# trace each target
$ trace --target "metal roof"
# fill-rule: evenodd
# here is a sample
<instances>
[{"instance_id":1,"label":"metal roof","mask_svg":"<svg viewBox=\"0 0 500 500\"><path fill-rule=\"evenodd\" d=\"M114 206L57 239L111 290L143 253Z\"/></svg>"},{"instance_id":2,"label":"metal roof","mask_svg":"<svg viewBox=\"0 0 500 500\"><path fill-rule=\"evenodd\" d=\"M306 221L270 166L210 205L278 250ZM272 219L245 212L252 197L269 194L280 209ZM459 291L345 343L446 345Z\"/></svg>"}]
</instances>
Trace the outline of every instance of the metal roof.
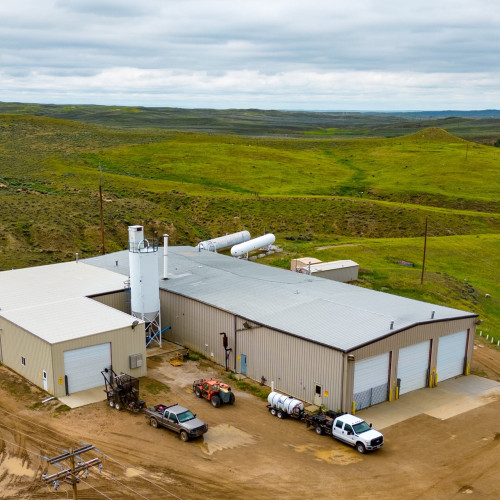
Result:
<instances>
[{"instance_id":1,"label":"metal roof","mask_svg":"<svg viewBox=\"0 0 500 500\"><path fill-rule=\"evenodd\" d=\"M15 309L0 312L0 316L28 331L32 334L51 344L62 342L131 326L134 319L133 317L89 298L79 297Z\"/></svg>"},{"instance_id":2,"label":"metal roof","mask_svg":"<svg viewBox=\"0 0 500 500\"><path fill-rule=\"evenodd\" d=\"M310 265L311 272L318 272L346 268L359 267L359 264L351 260L337 260L339 261L324 262L318 263L314 263ZM309 266L305 266L306 270Z\"/></svg>"},{"instance_id":3,"label":"metal roof","mask_svg":"<svg viewBox=\"0 0 500 500\"><path fill-rule=\"evenodd\" d=\"M297 273L190 247L168 247L168 280L159 280L160 288L189 297L257 323L344 351L349 351L420 323L478 316L472 313L375 291L348 284ZM128 252L124 251L84 260L87 263L128 275ZM163 253L161 247L158 253L159 265L159 279L163 274ZM434 310L434 319L430 318Z\"/></svg>"},{"instance_id":4,"label":"metal roof","mask_svg":"<svg viewBox=\"0 0 500 500\"><path fill-rule=\"evenodd\" d=\"M134 318L129 315L106 306L86 297L123 290L125 277L117 273L80 262L69 262L0 272L0 316L14 323L24 329L50 343L56 343L129 326Z\"/></svg>"},{"instance_id":5,"label":"metal roof","mask_svg":"<svg viewBox=\"0 0 500 500\"><path fill-rule=\"evenodd\" d=\"M124 278L110 271L87 265L81 261L79 262L74 261L63 263L4 271L0 272L0 310L2 311L51 302L72 298L96 295L124 288Z\"/></svg>"}]
</instances>

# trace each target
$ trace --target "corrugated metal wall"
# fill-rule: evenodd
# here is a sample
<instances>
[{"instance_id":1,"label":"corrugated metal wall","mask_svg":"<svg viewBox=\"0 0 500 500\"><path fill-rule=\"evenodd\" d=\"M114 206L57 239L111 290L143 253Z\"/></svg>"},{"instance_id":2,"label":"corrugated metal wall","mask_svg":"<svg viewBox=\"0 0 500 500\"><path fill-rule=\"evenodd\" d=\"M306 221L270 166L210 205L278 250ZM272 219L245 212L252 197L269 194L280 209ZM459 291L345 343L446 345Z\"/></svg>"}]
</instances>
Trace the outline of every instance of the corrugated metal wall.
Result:
<instances>
[{"instance_id":1,"label":"corrugated metal wall","mask_svg":"<svg viewBox=\"0 0 500 500\"><path fill-rule=\"evenodd\" d=\"M160 289L160 298L162 321L162 329L170 325L170 329L164 332L163 339L178 343L203 354L208 358L221 365L225 366L225 354L220 333L225 332L228 337L229 347L234 346L234 315L185 297L168 292ZM234 367L234 349L229 355L229 367Z\"/></svg>"},{"instance_id":2,"label":"corrugated metal wall","mask_svg":"<svg viewBox=\"0 0 500 500\"><path fill-rule=\"evenodd\" d=\"M0 318L0 340L2 347L2 355L4 364L37 386L43 389L42 370L47 371L47 389L49 393L58 396L65 396L63 351L110 342L112 347L112 361L114 370L118 373L122 371L137 377L145 376L147 373L144 323L139 324L134 330L130 327L125 328L51 345L30 333L3 318ZM135 369L129 369L129 355L141 353L143 358L143 366ZM26 359L26 366L21 365L21 355Z\"/></svg>"},{"instance_id":3,"label":"corrugated metal wall","mask_svg":"<svg viewBox=\"0 0 500 500\"><path fill-rule=\"evenodd\" d=\"M351 266L349 267L341 268L322 271L311 272L313 276L319 277L345 283L354 281L358 279L358 274L359 266Z\"/></svg>"},{"instance_id":4,"label":"corrugated metal wall","mask_svg":"<svg viewBox=\"0 0 500 500\"><path fill-rule=\"evenodd\" d=\"M229 368L241 373L241 354L247 355L247 376L256 381L261 381L261 377L265 377L267 386L273 381L276 389L308 402L313 402L316 384L321 385L323 392L323 404L329 409L339 409L341 404L342 390L343 355L338 351L279 332L267 328L254 325L250 322L224 311L188 298L162 290L160 296L163 326L170 324L172 328L164 333L164 338L181 344L203 354L224 367L225 357L220 331L228 335L228 347L232 348L229 358Z\"/></svg>"},{"instance_id":5,"label":"corrugated metal wall","mask_svg":"<svg viewBox=\"0 0 500 500\"><path fill-rule=\"evenodd\" d=\"M225 365L225 354L219 332L226 332L232 352L229 357L229 368L242 373L242 355L246 363L246 376L259 382L263 376L269 386L273 380L276 390L284 392L307 402L314 402L315 386L320 385L323 391L323 404L329 409L350 411L353 395L354 371L355 361L390 352L391 356L391 368L388 376L390 387L396 384L398 355L400 348L428 340L432 340L431 367L436 365L438 337L460 331L469 330L467 360L471 360L475 327L475 318L447 321L438 321L411 328L346 354L324 346L261 326L244 319L189 298L161 290L160 296L163 326L170 324L172 328L165 333L164 337L201 353L221 365Z\"/></svg>"},{"instance_id":6,"label":"corrugated metal wall","mask_svg":"<svg viewBox=\"0 0 500 500\"><path fill-rule=\"evenodd\" d=\"M264 377L268 386L274 381L275 390L292 395L304 401L313 403L316 385L322 386L322 404L330 409L336 410L341 408L342 401L342 386L343 354L338 351L264 327L256 327L248 329L239 328L237 332L237 343L236 347L238 356L237 371L241 371L241 355L246 355L247 374L250 378L259 381ZM237 323L243 323L240 319Z\"/></svg>"},{"instance_id":7,"label":"corrugated metal wall","mask_svg":"<svg viewBox=\"0 0 500 500\"><path fill-rule=\"evenodd\" d=\"M108 294L94 296L90 297L90 298L108 306L126 313L131 315L130 306L130 289Z\"/></svg>"},{"instance_id":8,"label":"corrugated metal wall","mask_svg":"<svg viewBox=\"0 0 500 500\"><path fill-rule=\"evenodd\" d=\"M468 331L468 338L466 358L470 364L473 350L473 342L475 331L475 318L467 318L448 321L439 321L417 326L395 334L382 340L353 351L350 354L354 356L357 361L363 359L387 352L391 352L391 364L389 378L389 386L394 390L397 383L397 377L399 354L399 349L405 347L419 343L427 340L431 340L430 372L436 367L438 342L439 337L462 331ZM354 373L352 369L352 374L346 378L346 399L352 398L353 393Z\"/></svg>"},{"instance_id":9,"label":"corrugated metal wall","mask_svg":"<svg viewBox=\"0 0 500 500\"><path fill-rule=\"evenodd\" d=\"M54 379L56 383L54 395L59 396L65 395L65 387L64 382L60 383L62 378L64 381L64 351L76 349L104 343L111 342L111 359L113 368L116 373L124 372L136 377L141 377L147 375L146 358L145 335L144 323L140 323L136 328L127 327L56 344L52 345L54 368ZM135 369L129 369L129 356L133 354L138 354L142 354L143 366Z\"/></svg>"},{"instance_id":10,"label":"corrugated metal wall","mask_svg":"<svg viewBox=\"0 0 500 500\"><path fill-rule=\"evenodd\" d=\"M51 347L49 344L14 324L0 317L0 340L2 348L2 363L37 386L43 389L42 374L42 370L47 371L47 388L49 393L53 394L54 384L54 378L51 355ZM25 357L26 363L23 367L21 362L21 357Z\"/></svg>"}]
</instances>

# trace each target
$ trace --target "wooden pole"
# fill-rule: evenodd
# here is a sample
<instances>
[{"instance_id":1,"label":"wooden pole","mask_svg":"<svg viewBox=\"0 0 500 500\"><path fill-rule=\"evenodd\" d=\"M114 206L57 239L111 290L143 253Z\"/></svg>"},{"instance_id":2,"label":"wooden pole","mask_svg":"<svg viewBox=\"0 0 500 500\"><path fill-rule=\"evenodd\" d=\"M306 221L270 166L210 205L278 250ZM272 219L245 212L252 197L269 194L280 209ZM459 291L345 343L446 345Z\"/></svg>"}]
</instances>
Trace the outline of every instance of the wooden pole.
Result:
<instances>
[{"instance_id":1,"label":"wooden pole","mask_svg":"<svg viewBox=\"0 0 500 500\"><path fill-rule=\"evenodd\" d=\"M71 479L73 494L73 500L77 500L77 479L75 473L75 460L74 451L71 447L70 451L71 457L70 456L71 472L72 472Z\"/></svg>"},{"instance_id":2,"label":"wooden pole","mask_svg":"<svg viewBox=\"0 0 500 500\"><path fill-rule=\"evenodd\" d=\"M425 263L426 255L426 247L427 237L428 221L428 217L426 216L425 226L424 241L423 261L422 267L421 280L421 284L423 284L424 278Z\"/></svg>"},{"instance_id":3,"label":"wooden pole","mask_svg":"<svg viewBox=\"0 0 500 500\"><path fill-rule=\"evenodd\" d=\"M102 251L102 255L105 255L104 234L103 213L102 192L102 173L100 165L99 167L100 175L99 190L100 212L101 237Z\"/></svg>"}]
</instances>

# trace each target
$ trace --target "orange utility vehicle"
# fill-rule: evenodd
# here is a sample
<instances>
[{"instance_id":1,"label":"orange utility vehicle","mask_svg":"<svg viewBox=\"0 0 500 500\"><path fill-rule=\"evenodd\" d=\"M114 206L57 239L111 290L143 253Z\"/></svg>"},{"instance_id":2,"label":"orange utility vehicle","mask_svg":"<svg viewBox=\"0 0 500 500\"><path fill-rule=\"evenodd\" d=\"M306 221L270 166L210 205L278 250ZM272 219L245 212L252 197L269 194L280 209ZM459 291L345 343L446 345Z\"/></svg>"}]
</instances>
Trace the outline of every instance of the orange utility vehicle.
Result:
<instances>
[{"instance_id":1,"label":"orange utility vehicle","mask_svg":"<svg viewBox=\"0 0 500 500\"><path fill-rule=\"evenodd\" d=\"M207 399L216 408L220 407L223 404L233 404L235 400L234 394L231 390L230 386L213 379L200 379L193 382L193 390L197 397Z\"/></svg>"}]
</instances>

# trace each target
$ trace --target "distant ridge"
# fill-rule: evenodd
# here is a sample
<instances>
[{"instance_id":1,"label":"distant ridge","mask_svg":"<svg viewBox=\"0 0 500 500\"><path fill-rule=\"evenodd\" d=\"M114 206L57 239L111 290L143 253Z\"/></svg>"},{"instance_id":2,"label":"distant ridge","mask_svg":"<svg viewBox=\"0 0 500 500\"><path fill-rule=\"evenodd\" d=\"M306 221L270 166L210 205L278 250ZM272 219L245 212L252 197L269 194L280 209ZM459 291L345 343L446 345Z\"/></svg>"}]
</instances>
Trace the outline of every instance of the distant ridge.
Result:
<instances>
[{"instance_id":1,"label":"distant ridge","mask_svg":"<svg viewBox=\"0 0 500 500\"><path fill-rule=\"evenodd\" d=\"M120 129L157 129L261 137L307 137L321 139L375 137L395 137L409 134L428 127L437 127L464 139L492 145L497 144L500 137L500 110L455 111L365 112L326 111L289 111L246 109L190 109L163 107L145 107L86 105L59 105L0 102L0 114L29 115L97 124Z\"/></svg>"}]
</instances>

